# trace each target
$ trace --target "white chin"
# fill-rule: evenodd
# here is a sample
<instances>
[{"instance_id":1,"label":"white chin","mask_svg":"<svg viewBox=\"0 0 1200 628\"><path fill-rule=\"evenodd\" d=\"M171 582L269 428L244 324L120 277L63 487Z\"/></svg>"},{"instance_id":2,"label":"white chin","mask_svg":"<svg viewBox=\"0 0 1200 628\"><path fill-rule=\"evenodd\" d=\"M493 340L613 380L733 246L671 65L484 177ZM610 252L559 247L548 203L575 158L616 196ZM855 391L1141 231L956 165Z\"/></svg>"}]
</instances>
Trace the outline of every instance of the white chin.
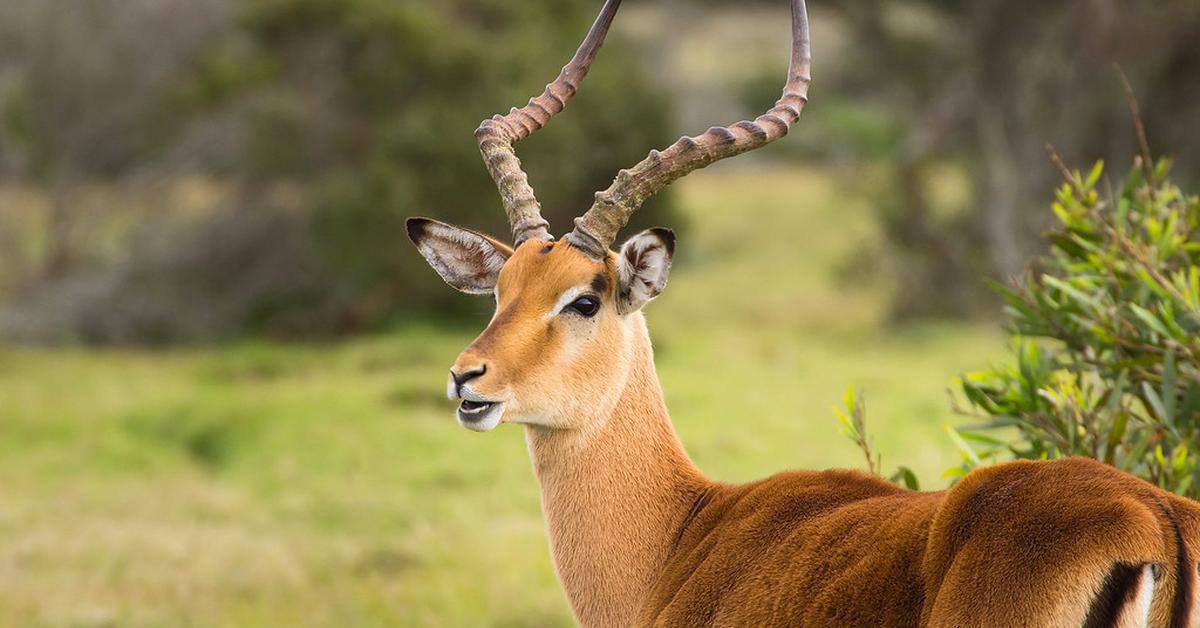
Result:
<instances>
[{"instance_id":1,"label":"white chin","mask_svg":"<svg viewBox=\"0 0 1200 628\"><path fill-rule=\"evenodd\" d=\"M487 407L467 410L460 405L456 413L459 424L468 429L479 432L487 432L493 430L500 422L504 409L504 404L500 402L490 403Z\"/></svg>"}]
</instances>

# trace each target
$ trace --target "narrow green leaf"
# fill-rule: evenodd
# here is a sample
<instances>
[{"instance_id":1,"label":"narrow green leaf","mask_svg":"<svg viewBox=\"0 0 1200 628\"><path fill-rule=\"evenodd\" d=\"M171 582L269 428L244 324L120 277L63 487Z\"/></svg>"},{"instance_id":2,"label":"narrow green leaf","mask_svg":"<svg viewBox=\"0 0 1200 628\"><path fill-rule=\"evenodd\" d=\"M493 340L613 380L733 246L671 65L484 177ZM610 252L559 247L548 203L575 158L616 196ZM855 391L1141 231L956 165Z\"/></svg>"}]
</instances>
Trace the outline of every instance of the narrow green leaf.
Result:
<instances>
[{"instance_id":1,"label":"narrow green leaf","mask_svg":"<svg viewBox=\"0 0 1200 628\"><path fill-rule=\"evenodd\" d=\"M1111 465L1114 464L1118 447L1121 443L1127 428L1129 416L1126 412L1121 412L1116 417L1109 431L1104 457L1104 462Z\"/></svg>"},{"instance_id":2,"label":"narrow green leaf","mask_svg":"<svg viewBox=\"0 0 1200 628\"><path fill-rule=\"evenodd\" d=\"M843 433L847 438L857 441L859 436L853 425L852 421L842 411L835 407L832 410L841 425Z\"/></svg>"},{"instance_id":3,"label":"narrow green leaf","mask_svg":"<svg viewBox=\"0 0 1200 628\"><path fill-rule=\"evenodd\" d=\"M920 490L920 484L918 479L914 472L909 468L905 466L899 466L894 474L889 478L891 482L900 484L913 491Z\"/></svg>"},{"instance_id":4,"label":"narrow green leaf","mask_svg":"<svg viewBox=\"0 0 1200 628\"><path fill-rule=\"evenodd\" d=\"M1173 348L1168 348L1165 357L1163 367L1163 380L1160 398L1162 402L1164 412L1167 417L1170 424L1175 426L1175 413L1178 390L1177 391L1175 352Z\"/></svg>"},{"instance_id":5,"label":"narrow green leaf","mask_svg":"<svg viewBox=\"0 0 1200 628\"><path fill-rule=\"evenodd\" d=\"M1193 310L1200 310L1200 265L1194 265L1189 268L1189 292L1188 290L1189 304Z\"/></svg>"},{"instance_id":6,"label":"narrow green leaf","mask_svg":"<svg viewBox=\"0 0 1200 628\"><path fill-rule=\"evenodd\" d=\"M971 467L977 467L982 464L980 459L972 447L964 440L960 436L954 428L949 426L944 426L944 428L951 439L964 457L965 461L970 463Z\"/></svg>"},{"instance_id":7,"label":"narrow green leaf","mask_svg":"<svg viewBox=\"0 0 1200 628\"><path fill-rule=\"evenodd\" d=\"M1197 419L1200 419L1200 382L1194 381L1190 381L1179 408L1178 418L1183 421L1179 425L1190 427L1195 425Z\"/></svg>"},{"instance_id":8,"label":"narrow green leaf","mask_svg":"<svg viewBox=\"0 0 1200 628\"><path fill-rule=\"evenodd\" d=\"M1172 421L1173 417L1167 415L1166 410L1162 401L1158 394L1149 382L1142 381L1143 397L1150 406L1156 417L1160 422L1169 428L1174 432L1174 426Z\"/></svg>"},{"instance_id":9,"label":"narrow green leaf","mask_svg":"<svg viewBox=\"0 0 1200 628\"><path fill-rule=\"evenodd\" d=\"M955 431L962 439L999 447L1005 446L1003 441L993 437L968 431L961 429Z\"/></svg>"},{"instance_id":10,"label":"narrow green leaf","mask_svg":"<svg viewBox=\"0 0 1200 628\"><path fill-rule=\"evenodd\" d=\"M1162 337L1167 338L1171 337L1171 335L1164 325L1150 312L1135 303L1129 303L1129 307L1132 312L1136 316L1149 327Z\"/></svg>"},{"instance_id":11,"label":"narrow green leaf","mask_svg":"<svg viewBox=\"0 0 1200 628\"><path fill-rule=\"evenodd\" d=\"M1154 435L1153 431L1145 430L1135 439L1134 444L1129 453L1128 459L1136 464L1142 461Z\"/></svg>"},{"instance_id":12,"label":"narrow green leaf","mask_svg":"<svg viewBox=\"0 0 1200 628\"><path fill-rule=\"evenodd\" d=\"M942 478L962 478L967 474L968 470L964 469L961 467L951 467L946 469L943 473Z\"/></svg>"},{"instance_id":13,"label":"narrow green leaf","mask_svg":"<svg viewBox=\"0 0 1200 628\"><path fill-rule=\"evenodd\" d=\"M1084 189L1089 190L1093 188L1099 179L1103 171L1104 165L1103 160L1099 160L1093 167L1083 184Z\"/></svg>"},{"instance_id":14,"label":"narrow green leaf","mask_svg":"<svg viewBox=\"0 0 1200 628\"><path fill-rule=\"evenodd\" d=\"M1134 272L1143 285L1158 296L1165 299L1170 299L1171 295L1143 268L1139 268Z\"/></svg>"},{"instance_id":15,"label":"narrow green leaf","mask_svg":"<svg viewBox=\"0 0 1200 628\"><path fill-rule=\"evenodd\" d=\"M1043 275L1043 281L1069 296L1074 300L1088 306L1094 311L1102 309L1101 303L1093 297L1084 293L1068 283L1050 275Z\"/></svg>"}]
</instances>

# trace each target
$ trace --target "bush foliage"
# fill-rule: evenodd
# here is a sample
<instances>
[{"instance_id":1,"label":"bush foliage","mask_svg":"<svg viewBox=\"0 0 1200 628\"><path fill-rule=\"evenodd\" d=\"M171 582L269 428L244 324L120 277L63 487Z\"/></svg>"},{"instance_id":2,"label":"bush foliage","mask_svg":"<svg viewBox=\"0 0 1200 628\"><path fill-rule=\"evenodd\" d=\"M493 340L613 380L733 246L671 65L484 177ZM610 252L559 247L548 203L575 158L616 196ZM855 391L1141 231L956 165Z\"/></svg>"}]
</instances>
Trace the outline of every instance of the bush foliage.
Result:
<instances>
[{"instance_id":1,"label":"bush foliage","mask_svg":"<svg viewBox=\"0 0 1200 628\"><path fill-rule=\"evenodd\" d=\"M1034 259L1025 275L1011 285L992 284L1006 303L1013 353L1012 362L965 375L957 382L961 395L954 400L956 411L979 419L976 423L947 431L961 453L961 465L947 470L946 477L957 478L986 463L1006 458L1043 460L1078 455L1098 459L1183 496L1200 499L1200 455L1200 260L1200 197L1187 195L1169 179L1170 161L1162 160L1151 168L1149 157L1139 159L1119 190L1102 180L1103 164L1098 162L1087 175L1068 171L1053 154L1065 177L1051 208L1059 224L1046 235L1050 253ZM842 409L833 409L847 437L864 452L870 473L881 474L882 465L867 436L864 399L849 388ZM909 468L899 465L890 480L916 490L920 482Z\"/></svg>"},{"instance_id":2,"label":"bush foliage","mask_svg":"<svg viewBox=\"0 0 1200 628\"><path fill-rule=\"evenodd\" d=\"M963 411L982 417L983 422L959 430L964 458L963 472L987 458L1007 453L1017 458L1038 459L1076 455L1096 458L1184 496L1200 497L1200 484L1194 481L1200 466L1200 200L1181 191L1169 178L1169 162L1140 160L1117 190L1102 185L1102 163L1086 174L1064 171L1067 180L1057 191L1053 210L1059 224L1047 234L1051 252L1036 259L1030 271L1012 286L996 286L1007 305L1015 356L1012 363L963 376L960 388L966 400Z\"/></svg>"}]
</instances>

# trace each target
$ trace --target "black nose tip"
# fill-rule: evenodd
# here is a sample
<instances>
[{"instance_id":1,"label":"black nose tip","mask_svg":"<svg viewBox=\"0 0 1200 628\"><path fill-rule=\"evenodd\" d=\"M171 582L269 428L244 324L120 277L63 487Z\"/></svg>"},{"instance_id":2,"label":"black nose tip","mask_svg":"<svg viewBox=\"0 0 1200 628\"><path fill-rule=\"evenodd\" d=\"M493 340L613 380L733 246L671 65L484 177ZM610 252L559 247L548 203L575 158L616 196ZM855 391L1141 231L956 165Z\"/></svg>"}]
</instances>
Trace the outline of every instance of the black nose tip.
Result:
<instances>
[{"instance_id":1,"label":"black nose tip","mask_svg":"<svg viewBox=\"0 0 1200 628\"><path fill-rule=\"evenodd\" d=\"M461 393L461 387L468 382L485 374L486 370L486 364L477 368L468 370L461 373L456 373L452 368L450 371L451 376L455 384L456 392Z\"/></svg>"}]
</instances>

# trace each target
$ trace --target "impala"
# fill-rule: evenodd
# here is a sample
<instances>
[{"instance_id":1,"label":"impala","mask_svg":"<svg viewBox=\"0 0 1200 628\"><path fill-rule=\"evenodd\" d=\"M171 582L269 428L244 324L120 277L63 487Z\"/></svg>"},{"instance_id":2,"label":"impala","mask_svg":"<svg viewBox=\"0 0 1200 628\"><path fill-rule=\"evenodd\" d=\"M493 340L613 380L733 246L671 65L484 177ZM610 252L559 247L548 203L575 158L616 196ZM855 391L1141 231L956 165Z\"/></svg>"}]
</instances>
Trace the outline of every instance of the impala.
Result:
<instances>
[{"instance_id":1,"label":"impala","mask_svg":"<svg viewBox=\"0 0 1200 628\"><path fill-rule=\"evenodd\" d=\"M466 293L495 295L496 310L488 326L458 357L450 370L447 395L460 401L456 419L470 430L489 431L501 423L522 424L538 481L554 565L576 618L584 626L1196 626L1197 559L1200 555L1200 507L1110 467L1087 459L1008 463L976 470L945 492L913 492L855 471L792 471L741 486L710 481L688 458L671 424L658 380L642 307L664 290L676 242L668 229L650 229L628 239L616 253L609 250L618 232L647 197L691 171L785 136L807 100L810 60L805 1L792 0L792 55L783 95L771 110L755 119L682 139L618 174L564 238L554 240L512 147L561 111L591 67L621 1L607 0L576 54L544 92L522 108L484 121L475 134L488 171L496 183L513 232L514 246L479 233L424 218L409 219L408 236L445 282Z\"/></svg>"}]
</instances>

